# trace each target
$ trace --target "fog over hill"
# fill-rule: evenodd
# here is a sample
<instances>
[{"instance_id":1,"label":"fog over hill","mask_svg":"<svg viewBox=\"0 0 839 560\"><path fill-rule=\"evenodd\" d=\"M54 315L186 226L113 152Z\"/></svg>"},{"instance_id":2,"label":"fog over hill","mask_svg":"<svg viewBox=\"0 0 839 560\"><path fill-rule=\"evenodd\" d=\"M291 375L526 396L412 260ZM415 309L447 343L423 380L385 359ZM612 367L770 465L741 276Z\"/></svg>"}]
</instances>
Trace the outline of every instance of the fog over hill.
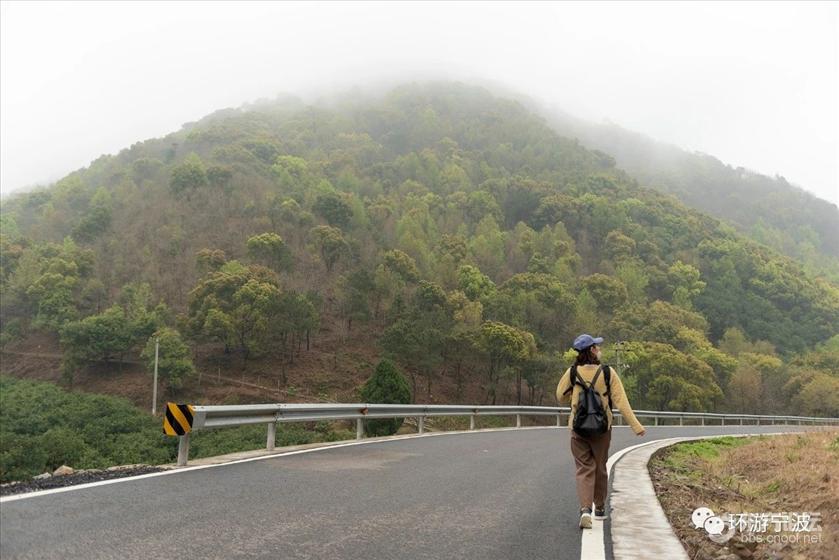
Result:
<instances>
[{"instance_id":1,"label":"fog over hill","mask_svg":"<svg viewBox=\"0 0 839 560\"><path fill-rule=\"evenodd\" d=\"M189 3L3 3L0 7L0 113L0 193L58 178L103 154L112 153L139 138L156 137L220 108L287 91L312 101L310 94L334 93L355 84L363 88L385 76L398 82L433 79L494 80L593 123L607 119L662 141L710 154L730 165L780 175L827 200L839 202L837 167L838 80L836 3L707 3L379 4Z\"/></svg>"}]
</instances>

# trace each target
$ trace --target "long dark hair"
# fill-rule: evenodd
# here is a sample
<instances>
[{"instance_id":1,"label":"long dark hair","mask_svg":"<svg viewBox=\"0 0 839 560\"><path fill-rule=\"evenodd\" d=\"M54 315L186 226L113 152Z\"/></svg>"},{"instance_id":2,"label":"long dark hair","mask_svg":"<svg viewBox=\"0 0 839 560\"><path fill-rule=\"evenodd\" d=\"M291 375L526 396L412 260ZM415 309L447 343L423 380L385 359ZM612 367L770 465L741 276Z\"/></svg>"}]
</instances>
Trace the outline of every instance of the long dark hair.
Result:
<instances>
[{"instance_id":1,"label":"long dark hair","mask_svg":"<svg viewBox=\"0 0 839 560\"><path fill-rule=\"evenodd\" d=\"M579 366L592 364L596 365L600 365L600 361L594 353L593 350L594 346L590 346L590 347L578 352L574 365Z\"/></svg>"}]
</instances>

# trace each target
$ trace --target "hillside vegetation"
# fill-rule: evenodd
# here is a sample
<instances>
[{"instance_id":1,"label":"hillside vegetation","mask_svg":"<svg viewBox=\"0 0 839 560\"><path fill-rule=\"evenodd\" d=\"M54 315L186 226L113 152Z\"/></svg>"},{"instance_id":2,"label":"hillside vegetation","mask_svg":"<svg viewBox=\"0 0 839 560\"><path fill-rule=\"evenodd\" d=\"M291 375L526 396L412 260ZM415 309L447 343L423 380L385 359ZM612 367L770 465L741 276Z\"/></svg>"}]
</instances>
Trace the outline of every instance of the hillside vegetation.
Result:
<instances>
[{"instance_id":1,"label":"hillside vegetation","mask_svg":"<svg viewBox=\"0 0 839 560\"><path fill-rule=\"evenodd\" d=\"M567 350L575 335L583 331L626 342L620 355L631 400L636 408L839 414L839 360L839 287L789 258L665 194L645 187L615 165L613 157L557 135L544 121L518 104L461 84L404 85L377 99L351 95L317 106L286 98L220 111L165 137L138 143L114 156L104 156L46 189L9 199L4 205L2 227L2 337L8 348L36 333L54 333L62 343L66 380L91 362L154 355L148 339L158 332L170 361L162 373L173 391L195 382L193 360L226 355L232 369L263 364L281 386L288 383L285 372L314 348L325 333L340 331L346 341L393 360L409 374L413 401L455 401L474 395L486 402L553 404L553 388L569 360Z\"/></svg>"},{"instance_id":2,"label":"hillside vegetation","mask_svg":"<svg viewBox=\"0 0 839 560\"><path fill-rule=\"evenodd\" d=\"M769 177L745 168L727 165L711 155L683 150L675 146L662 143L612 124L593 124L565 114L551 113L550 121L560 134L578 138L587 147L604 151L615 158L616 164L650 187L672 194L686 204L732 224L742 233L799 261L809 273L828 277L835 283L839 282L839 208L791 184L782 176Z\"/></svg>"},{"instance_id":3,"label":"hillside vegetation","mask_svg":"<svg viewBox=\"0 0 839 560\"><path fill-rule=\"evenodd\" d=\"M178 438L162 435L161 420L139 410L126 400L109 396L72 393L51 384L0 376L0 482L20 480L67 465L80 469L104 468L116 465L173 463L177 454ZM259 425L197 432L191 437L190 454L192 459L259 448L265 446L265 426ZM346 439L351 435L345 430L334 430L326 424L317 425L315 430L306 430L303 424L280 424L277 433L277 445L283 446Z\"/></svg>"}]
</instances>

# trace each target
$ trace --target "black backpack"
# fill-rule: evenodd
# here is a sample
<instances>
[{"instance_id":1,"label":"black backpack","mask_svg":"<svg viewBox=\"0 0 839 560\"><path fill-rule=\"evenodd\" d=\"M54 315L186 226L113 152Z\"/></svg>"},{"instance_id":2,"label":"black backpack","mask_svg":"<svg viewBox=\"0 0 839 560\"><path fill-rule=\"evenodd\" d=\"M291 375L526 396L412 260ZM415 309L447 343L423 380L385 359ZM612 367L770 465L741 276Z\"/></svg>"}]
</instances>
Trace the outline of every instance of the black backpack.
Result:
<instances>
[{"instance_id":1,"label":"black backpack","mask_svg":"<svg viewBox=\"0 0 839 560\"><path fill-rule=\"evenodd\" d=\"M611 372L609 366L605 365L600 366L592 379L591 383L587 385L584 380L579 374L576 365L570 369L573 380L570 391L576 383L582 387L578 397L577 409L573 422L573 430L580 435L586 437L604 434L608 429L608 419L600 395L594 387L600 373L604 371L607 390L608 404L611 410L611 399L610 382Z\"/></svg>"}]
</instances>

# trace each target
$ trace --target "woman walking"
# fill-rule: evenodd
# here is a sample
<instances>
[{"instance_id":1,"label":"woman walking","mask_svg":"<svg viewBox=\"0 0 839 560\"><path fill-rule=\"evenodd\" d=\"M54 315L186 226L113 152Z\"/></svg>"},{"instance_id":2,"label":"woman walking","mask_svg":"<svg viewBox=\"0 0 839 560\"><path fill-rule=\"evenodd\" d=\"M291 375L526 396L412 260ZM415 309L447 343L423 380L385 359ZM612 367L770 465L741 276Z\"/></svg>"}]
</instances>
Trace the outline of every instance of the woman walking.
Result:
<instances>
[{"instance_id":1,"label":"woman walking","mask_svg":"<svg viewBox=\"0 0 839 560\"><path fill-rule=\"evenodd\" d=\"M573 347L577 352L575 364L564 373L558 385L556 394L560 405L571 403L569 422L571 451L576 463L576 484L580 507L580 529L592 527L592 504L595 518L604 519L606 515L605 508L608 481L606 468L611 437L612 419L612 406L616 407L632 429L639 436L645 435L645 429L634 415L617 371L613 367L601 365L601 347L603 338L582 334L575 339ZM574 419L578 409L580 393L590 386L599 396L606 416L605 431L598 434L582 435L574 430Z\"/></svg>"}]
</instances>

